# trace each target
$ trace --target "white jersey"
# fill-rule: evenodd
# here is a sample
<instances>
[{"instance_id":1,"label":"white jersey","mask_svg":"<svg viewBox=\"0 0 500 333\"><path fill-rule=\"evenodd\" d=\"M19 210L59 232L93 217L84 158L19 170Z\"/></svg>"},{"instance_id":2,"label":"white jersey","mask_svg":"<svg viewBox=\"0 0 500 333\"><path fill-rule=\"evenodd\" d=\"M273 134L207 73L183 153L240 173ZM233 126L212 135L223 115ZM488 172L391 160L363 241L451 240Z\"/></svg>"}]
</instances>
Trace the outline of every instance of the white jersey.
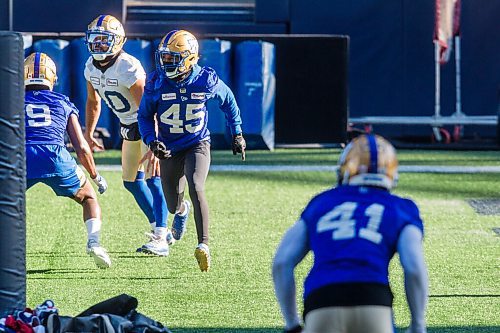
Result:
<instances>
[{"instance_id":1,"label":"white jersey","mask_svg":"<svg viewBox=\"0 0 500 333\"><path fill-rule=\"evenodd\" d=\"M108 106L117 116L122 124L128 125L137 122L137 117L139 105L137 105L130 92L130 87L139 79L146 79L146 74L139 60L132 56L122 51L113 65L108 68L103 72L94 65L92 56L90 56L85 65L84 74L86 80L91 83L93 87Z\"/></svg>"}]
</instances>

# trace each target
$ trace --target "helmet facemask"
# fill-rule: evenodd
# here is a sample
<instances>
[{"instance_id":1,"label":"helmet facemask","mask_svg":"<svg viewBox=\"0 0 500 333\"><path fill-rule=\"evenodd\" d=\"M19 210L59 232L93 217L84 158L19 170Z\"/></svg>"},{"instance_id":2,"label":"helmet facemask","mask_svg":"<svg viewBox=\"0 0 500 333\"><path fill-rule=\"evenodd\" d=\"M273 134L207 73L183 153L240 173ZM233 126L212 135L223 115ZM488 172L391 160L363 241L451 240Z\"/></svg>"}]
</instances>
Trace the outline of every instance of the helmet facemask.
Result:
<instances>
[{"instance_id":1,"label":"helmet facemask","mask_svg":"<svg viewBox=\"0 0 500 333\"><path fill-rule=\"evenodd\" d=\"M170 79L180 79L184 75L190 72L198 60L198 43L195 37L189 32L182 30L177 31L175 30L167 34L161 41L155 54L155 60L157 68L161 74Z\"/></svg>"},{"instance_id":2,"label":"helmet facemask","mask_svg":"<svg viewBox=\"0 0 500 333\"><path fill-rule=\"evenodd\" d=\"M97 61L104 61L110 59L121 51L126 40L125 33L121 24L117 19L109 15L101 15L90 24L86 33L85 41L87 45L88 49L92 56Z\"/></svg>"},{"instance_id":3,"label":"helmet facemask","mask_svg":"<svg viewBox=\"0 0 500 333\"><path fill-rule=\"evenodd\" d=\"M184 57L179 53L166 50L164 51L157 51L156 53L157 61L162 71L169 79L173 79L178 77L186 73L191 70L192 66L187 66L186 64L192 56L186 51L184 51L188 53L186 57Z\"/></svg>"}]
</instances>

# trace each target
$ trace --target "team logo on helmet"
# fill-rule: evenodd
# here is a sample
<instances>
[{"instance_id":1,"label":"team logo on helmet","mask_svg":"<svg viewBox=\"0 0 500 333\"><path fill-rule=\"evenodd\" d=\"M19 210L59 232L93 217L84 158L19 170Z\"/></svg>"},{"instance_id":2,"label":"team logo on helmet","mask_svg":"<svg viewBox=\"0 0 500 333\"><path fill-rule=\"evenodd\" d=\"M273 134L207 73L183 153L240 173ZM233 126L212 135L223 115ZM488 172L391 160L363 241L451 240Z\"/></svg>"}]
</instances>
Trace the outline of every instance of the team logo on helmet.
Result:
<instances>
[{"instance_id":1,"label":"team logo on helmet","mask_svg":"<svg viewBox=\"0 0 500 333\"><path fill-rule=\"evenodd\" d=\"M26 58L24 62L24 81L25 85L43 85L48 86L51 91L57 81L57 73L56 66L52 59L44 53L37 52L33 53Z\"/></svg>"},{"instance_id":2,"label":"team logo on helmet","mask_svg":"<svg viewBox=\"0 0 500 333\"><path fill-rule=\"evenodd\" d=\"M398 177L398 170L397 172L398 163L394 147L386 140L380 136L376 135L361 135L348 144L342 153L339 160L338 179L339 185L349 184L350 185L358 185L382 187L388 190L396 186Z\"/></svg>"},{"instance_id":3,"label":"team logo on helmet","mask_svg":"<svg viewBox=\"0 0 500 333\"><path fill-rule=\"evenodd\" d=\"M86 43L89 51L94 59L98 61L103 61L109 56L113 56L122 50L123 46L126 41L125 32L123 27L119 20L110 15L100 15L89 24L86 33Z\"/></svg>"},{"instance_id":4,"label":"team logo on helmet","mask_svg":"<svg viewBox=\"0 0 500 333\"><path fill-rule=\"evenodd\" d=\"M155 53L155 60L157 68L160 72L169 78L176 78L190 71L194 65L198 62L199 56L199 47L197 39L190 32L183 30L173 30L163 37Z\"/></svg>"}]
</instances>

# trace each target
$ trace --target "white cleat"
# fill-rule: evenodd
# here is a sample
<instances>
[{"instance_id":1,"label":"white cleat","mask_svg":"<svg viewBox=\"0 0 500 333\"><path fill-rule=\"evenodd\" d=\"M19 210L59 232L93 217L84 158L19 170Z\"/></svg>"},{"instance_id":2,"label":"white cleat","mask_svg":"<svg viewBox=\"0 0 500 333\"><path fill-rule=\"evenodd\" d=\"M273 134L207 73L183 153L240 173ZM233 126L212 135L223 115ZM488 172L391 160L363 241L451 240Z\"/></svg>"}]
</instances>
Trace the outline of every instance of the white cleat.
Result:
<instances>
[{"instance_id":1,"label":"white cleat","mask_svg":"<svg viewBox=\"0 0 500 333\"><path fill-rule=\"evenodd\" d=\"M111 266L111 260L105 248L101 247L98 242L89 240L87 244L87 246L86 253L91 256L94 260L94 261L98 268L103 269L110 268Z\"/></svg>"},{"instance_id":2,"label":"white cleat","mask_svg":"<svg viewBox=\"0 0 500 333\"><path fill-rule=\"evenodd\" d=\"M168 256L169 252L169 246L167 242L167 240L155 235L150 233L146 233L146 234L150 239L150 241L142 246L140 251L147 254L151 254L159 256Z\"/></svg>"}]
</instances>

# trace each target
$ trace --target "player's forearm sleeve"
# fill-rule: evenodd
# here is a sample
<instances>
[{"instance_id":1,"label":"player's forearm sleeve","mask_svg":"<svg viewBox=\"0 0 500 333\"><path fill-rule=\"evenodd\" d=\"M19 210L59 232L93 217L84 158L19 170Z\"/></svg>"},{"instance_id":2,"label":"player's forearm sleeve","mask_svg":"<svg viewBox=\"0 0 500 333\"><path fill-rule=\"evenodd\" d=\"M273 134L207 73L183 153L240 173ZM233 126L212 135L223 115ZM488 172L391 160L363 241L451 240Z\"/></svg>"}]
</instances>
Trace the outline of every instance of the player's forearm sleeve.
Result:
<instances>
[{"instance_id":1,"label":"player's forearm sleeve","mask_svg":"<svg viewBox=\"0 0 500 333\"><path fill-rule=\"evenodd\" d=\"M154 116L156 112L156 103L152 99L150 95L145 92L141 101L138 113L138 121L139 129L143 142L147 145L156 139L155 123Z\"/></svg>"},{"instance_id":2,"label":"player's forearm sleeve","mask_svg":"<svg viewBox=\"0 0 500 333\"><path fill-rule=\"evenodd\" d=\"M219 103L220 109L224 112L227 123L230 128L233 135L238 134L242 132L241 126L242 122L240 114L240 110L237 104L233 93L227 85L223 81L219 79L215 91L215 95Z\"/></svg>"}]
</instances>

